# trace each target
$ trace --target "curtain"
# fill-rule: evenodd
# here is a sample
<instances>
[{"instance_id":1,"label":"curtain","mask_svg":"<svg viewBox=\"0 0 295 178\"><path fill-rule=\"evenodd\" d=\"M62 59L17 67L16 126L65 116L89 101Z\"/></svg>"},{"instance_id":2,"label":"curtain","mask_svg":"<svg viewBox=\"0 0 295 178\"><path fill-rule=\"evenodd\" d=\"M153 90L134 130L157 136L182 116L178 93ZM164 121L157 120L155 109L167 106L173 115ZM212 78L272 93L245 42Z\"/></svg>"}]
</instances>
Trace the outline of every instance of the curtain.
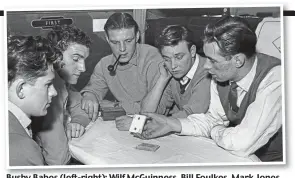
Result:
<instances>
[{"instance_id":1,"label":"curtain","mask_svg":"<svg viewBox=\"0 0 295 178\"><path fill-rule=\"evenodd\" d=\"M137 23L139 27L140 35L140 43L145 43L145 38L146 22L146 9L134 9L133 12L133 17L134 19Z\"/></svg>"}]
</instances>

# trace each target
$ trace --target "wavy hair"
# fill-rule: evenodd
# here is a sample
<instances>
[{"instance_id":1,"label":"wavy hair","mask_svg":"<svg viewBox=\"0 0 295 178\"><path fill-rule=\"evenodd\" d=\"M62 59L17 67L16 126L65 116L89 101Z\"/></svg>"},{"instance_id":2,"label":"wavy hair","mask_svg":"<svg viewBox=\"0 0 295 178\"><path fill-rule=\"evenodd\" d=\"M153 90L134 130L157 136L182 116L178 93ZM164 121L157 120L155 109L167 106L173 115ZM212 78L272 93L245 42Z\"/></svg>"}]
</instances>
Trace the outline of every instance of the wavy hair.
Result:
<instances>
[{"instance_id":1,"label":"wavy hair","mask_svg":"<svg viewBox=\"0 0 295 178\"><path fill-rule=\"evenodd\" d=\"M221 55L225 57L237 54L237 53L241 53L245 54L248 58L252 57L256 52L256 48L257 38L255 33L251 29L247 21L243 18L237 17L226 16L215 23L209 24L206 27L204 31L204 37L203 41L206 43L216 42L220 49Z\"/></svg>"},{"instance_id":2,"label":"wavy hair","mask_svg":"<svg viewBox=\"0 0 295 178\"><path fill-rule=\"evenodd\" d=\"M10 83L19 77L21 77L29 81L35 83L36 79L47 74L48 67L50 64L54 64L57 60L61 60L62 56L61 52L57 49L52 46L48 40L40 36L13 36L9 35L7 39L8 73L8 82Z\"/></svg>"},{"instance_id":3,"label":"wavy hair","mask_svg":"<svg viewBox=\"0 0 295 178\"><path fill-rule=\"evenodd\" d=\"M55 27L48 33L47 38L50 42L51 44L57 48L62 52L66 51L69 45L74 43L83 45L87 47L88 48L90 48L92 42L91 41L90 37L84 32L80 29L74 26L64 25L62 26L57 26ZM57 69L62 68L64 64L61 60L60 60L56 62L54 66Z\"/></svg>"}]
</instances>

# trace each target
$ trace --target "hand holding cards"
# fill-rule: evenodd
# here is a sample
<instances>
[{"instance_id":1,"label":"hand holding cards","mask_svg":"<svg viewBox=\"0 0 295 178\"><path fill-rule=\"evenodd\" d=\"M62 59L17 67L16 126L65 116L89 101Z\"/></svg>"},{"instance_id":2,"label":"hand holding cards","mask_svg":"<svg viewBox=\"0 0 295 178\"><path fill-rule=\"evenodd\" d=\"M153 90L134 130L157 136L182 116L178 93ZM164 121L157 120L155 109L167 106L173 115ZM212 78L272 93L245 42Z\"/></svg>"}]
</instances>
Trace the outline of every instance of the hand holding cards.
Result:
<instances>
[{"instance_id":1,"label":"hand holding cards","mask_svg":"<svg viewBox=\"0 0 295 178\"><path fill-rule=\"evenodd\" d=\"M133 133L137 133L141 134L143 130L143 127L146 121L146 119L147 117L143 115L139 115L135 114L133 117L133 120L129 129L129 131Z\"/></svg>"}]
</instances>

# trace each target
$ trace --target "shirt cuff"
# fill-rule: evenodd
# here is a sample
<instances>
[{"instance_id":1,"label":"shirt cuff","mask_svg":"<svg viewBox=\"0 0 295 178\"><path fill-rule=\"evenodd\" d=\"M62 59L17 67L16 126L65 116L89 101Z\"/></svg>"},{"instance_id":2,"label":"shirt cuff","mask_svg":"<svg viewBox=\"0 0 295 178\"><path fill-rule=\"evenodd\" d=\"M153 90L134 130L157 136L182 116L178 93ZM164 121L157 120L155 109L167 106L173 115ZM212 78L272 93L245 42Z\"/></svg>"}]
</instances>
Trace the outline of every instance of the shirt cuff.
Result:
<instances>
[{"instance_id":1,"label":"shirt cuff","mask_svg":"<svg viewBox=\"0 0 295 178\"><path fill-rule=\"evenodd\" d=\"M95 95L98 101L100 101L99 96L95 91L87 89L82 89L80 92L83 98L83 94L87 92L91 93Z\"/></svg>"},{"instance_id":2,"label":"shirt cuff","mask_svg":"<svg viewBox=\"0 0 295 178\"><path fill-rule=\"evenodd\" d=\"M211 138L216 141L217 139L218 141L218 138L222 135L219 133L221 130L225 130L227 128L223 125L218 125L214 127L211 131Z\"/></svg>"},{"instance_id":3,"label":"shirt cuff","mask_svg":"<svg viewBox=\"0 0 295 178\"><path fill-rule=\"evenodd\" d=\"M179 135L193 135L194 131L193 123L188 119L186 118L178 118L179 122L180 120L181 126L181 131Z\"/></svg>"}]
</instances>

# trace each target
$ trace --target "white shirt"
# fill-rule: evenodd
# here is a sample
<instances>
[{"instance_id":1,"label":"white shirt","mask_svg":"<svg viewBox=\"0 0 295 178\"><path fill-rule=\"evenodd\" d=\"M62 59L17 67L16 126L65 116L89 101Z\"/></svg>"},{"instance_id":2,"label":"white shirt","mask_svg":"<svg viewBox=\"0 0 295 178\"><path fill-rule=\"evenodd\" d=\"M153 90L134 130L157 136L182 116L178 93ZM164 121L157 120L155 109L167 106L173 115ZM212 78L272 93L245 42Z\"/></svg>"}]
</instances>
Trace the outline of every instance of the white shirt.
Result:
<instances>
[{"instance_id":1,"label":"white shirt","mask_svg":"<svg viewBox=\"0 0 295 178\"><path fill-rule=\"evenodd\" d=\"M271 137L278 131L282 124L282 101L281 78L281 66L277 66L272 69L269 72L261 82L258 88L255 101L249 105L244 117L240 124L234 127L227 127L229 123L219 98L216 81L212 80L211 87L211 99L209 109L206 114L193 114L184 119L179 119L182 126L182 135L189 135L211 137L220 146L234 154L241 156L248 156L252 154L261 147L266 144ZM237 90L238 94L238 100L237 104L239 107L250 86L253 81L256 72L257 62L257 57L251 70L244 78L237 83L239 86Z\"/></svg>"},{"instance_id":2,"label":"white shirt","mask_svg":"<svg viewBox=\"0 0 295 178\"><path fill-rule=\"evenodd\" d=\"M17 106L11 102L9 100L8 102L8 110L13 113L20 123L23 128L24 128L28 135L32 138L32 131L30 127L29 127L31 123L31 119Z\"/></svg>"},{"instance_id":3,"label":"white shirt","mask_svg":"<svg viewBox=\"0 0 295 178\"><path fill-rule=\"evenodd\" d=\"M189 79L191 80L194 76L194 75L197 70L199 62L199 55L196 55L195 61L193 65L189 71L186 75L186 76L183 77L180 81L180 82L182 85L186 84ZM186 90L188 86L190 83L185 87L185 91Z\"/></svg>"}]
</instances>

